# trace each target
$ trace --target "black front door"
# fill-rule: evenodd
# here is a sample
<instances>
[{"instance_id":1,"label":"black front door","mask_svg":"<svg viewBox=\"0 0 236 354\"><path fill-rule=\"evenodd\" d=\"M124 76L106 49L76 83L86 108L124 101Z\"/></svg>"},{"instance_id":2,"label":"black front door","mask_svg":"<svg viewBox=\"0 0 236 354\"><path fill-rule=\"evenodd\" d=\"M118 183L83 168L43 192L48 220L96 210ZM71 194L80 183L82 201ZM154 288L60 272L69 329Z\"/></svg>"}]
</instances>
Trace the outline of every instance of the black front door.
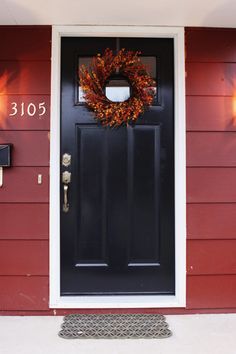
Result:
<instances>
[{"instance_id":1,"label":"black front door","mask_svg":"<svg viewBox=\"0 0 236 354\"><path fill-rule=\"evenodd\" d=\"M71 161L61 164L61 175L66 171L71 172L71 181L67 184L68 190L64 190L64 186L61 181L61 295L72 295L171 294L175 294L174 223L174 83L173 39L135 38L68 38L62 38L61 49L61 157L65 154L71 155ZM140 117L134 127L106 128L99 126L93 118L94 114L88 110L82 99L77 77L79 65L90 61L91 57L99 53L103 53L106 48L117 50L117 42L121 48L140 51L143 59L157 83L157 93L154 105ZM63 211L64 197L68 193L69 211Z\"/></svg>"}]
</instances>

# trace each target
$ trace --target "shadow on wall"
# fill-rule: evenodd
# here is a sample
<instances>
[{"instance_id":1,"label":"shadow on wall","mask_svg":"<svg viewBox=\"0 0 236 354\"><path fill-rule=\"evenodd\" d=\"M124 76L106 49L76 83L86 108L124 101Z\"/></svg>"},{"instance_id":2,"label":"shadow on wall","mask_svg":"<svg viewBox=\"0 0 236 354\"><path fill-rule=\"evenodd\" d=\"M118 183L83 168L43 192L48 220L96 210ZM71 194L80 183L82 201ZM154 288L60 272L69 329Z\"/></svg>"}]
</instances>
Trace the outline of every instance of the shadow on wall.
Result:
<instances>
[{"instance_id":1,"label":"shadow on wall","mask_svg":"<svg viewBox=\"0 0 236 354\"><path fill-rule=\"evenodd\" d=\"M39 24L39 16L34 11L34 13L27 7L23 6L19 4L19 1L15 0L1 0L1 10L8 14L8 16L13 22L14 20L14 25L34 25ZM28 19L27 23L26 23L25 19Z\"/></svg>"},{"instance_id":2,"label":"shadow on wall","mask_svg":"<svg viewBox=\"0 0 236 354\"><path fill-rule=\"evenodd\" d=\"M236 15L235 17L236 11L236 1L234 0L227 1L223 0L221 6L218 6L213 9L212 12L207 14L202 22L202 26L207 27L211 27L211 26L215 27L215 23L217 23L219 28L220 27L225 27L225 22L229 25L226 27L230 27L235 28L236 24ZM229 10L230 8L230 12L229 14Z\"/></svg>"},{"instance_id":3,"label":"shadow on wall","mask_svg":"<svg viewBox=\"0 0 236 354\"><path fill-rule=\"evenodd\" d=\"M6 3L5 7L14 19L15 23L19 25L23 24L32 25L51 25L49 24L62 25L66 24L75 25L137 25L171 25L171 20L167 23L163 23L163 17L171 16L169 6L163 1L158 10L158 18L155 10L151 11L151 8L143 1L137 1L133 0L129 2L126 0L120 0L116 3L111 1L103 0L99 0L99 7L96 6L91 12L87 10L88 6L92 7L96 3L90 0L86 3L82 1L70 1L66 8L65 2L61 1L57 3L56 1L43 1L44 5L39 5L35 2L28 2L29 8L18 4L16 0L2 0ZM21 0L22 4L25 1ZM54 10L57 5L56 11Z\"/></svg>"}]
</instances>

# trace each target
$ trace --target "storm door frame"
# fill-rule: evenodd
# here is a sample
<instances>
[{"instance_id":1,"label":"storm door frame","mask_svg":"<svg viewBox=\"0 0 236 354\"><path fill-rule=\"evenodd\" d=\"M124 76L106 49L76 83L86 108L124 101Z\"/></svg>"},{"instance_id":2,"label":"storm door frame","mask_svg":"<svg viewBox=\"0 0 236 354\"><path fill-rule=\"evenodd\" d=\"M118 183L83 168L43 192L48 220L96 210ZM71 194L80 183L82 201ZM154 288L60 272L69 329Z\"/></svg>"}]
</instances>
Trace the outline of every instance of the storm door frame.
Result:
<instances>
[{"instance_id":1,"label":"storm door frame","mask_svg":"<svg viewBox=\"0 0 236 354\"><path fill-rule=\"evenodd\" d=\"M157 308L186 307L186 141L185 112L185 66L184 43L184 27L134 26L52 26L52 35L51 98L50 167L50 224L49 241L50 249L49 300L50 308ZM173 38L174 42L174 118L175 132L174 136L175 154L175 295L135 295L97 296L61 296L60 293L60 75L61 37L132 37Z\"/></svg>"}]
</instances>

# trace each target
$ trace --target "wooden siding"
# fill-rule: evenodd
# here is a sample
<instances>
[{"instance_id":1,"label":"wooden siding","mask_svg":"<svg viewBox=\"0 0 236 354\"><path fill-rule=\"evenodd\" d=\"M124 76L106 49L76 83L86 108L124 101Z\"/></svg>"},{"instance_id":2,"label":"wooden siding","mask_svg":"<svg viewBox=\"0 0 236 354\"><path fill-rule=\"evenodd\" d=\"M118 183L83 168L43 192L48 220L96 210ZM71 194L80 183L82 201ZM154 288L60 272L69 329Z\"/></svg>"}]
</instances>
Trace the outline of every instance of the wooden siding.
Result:
<instances>
[{"instance_id":1,"label":"wooden siding","mask_svg":"<svg viewBox=\"0 0 236 354\"><path fill-rule=\"evenodd\" d=\"M192 62L190 63L186 62L186 78L187 76L186 85L187 95L216 96L233 96L236 89L236 80L233 79L236 68L236 64L232 63L204 63Z\"/></svg>"},{"instance_id":2,"label":"wooden siding","mask_svg":"<svg viewBox=\"0 0 236 354\"><path fill-rule=\"evenodd\" d=\"M50 127L50 95L9 95L5 94L0 96L1 97L0 110L0 129L8 131L14 131L18 130L23 131L49 131ZM11 105L12 101L16 103L19 108L23 101L27 107L32 101L37 107L41 102L45 102L45 106L48 108L43 118L37 117L39 119L35 119L35 117L32 117L27 114L23 117L19 116L13 117L8 116L11 111Z\"/></svg>"},{"instance_id":3,"label":"wooden siding","mask_svg":"<svg viewBox=\"0 0 236 354\"><path fill-rule=\"evenodd\" d=\"M227 134L224 132L187 132L187 167L215 167L213 166L221 167L236 167L236 145L235 132L228 132Z\"/></svg>"},{"instance_id":4,"label":"wooden siding","mask_svg":"<svg viewBox=\"0 0 236 354\"><path fill-rule=\"evenodd\" d=\"M14 27L5 26L0 28L1 45L0 58L0 143L13 143L12 163L13 167L4 170L4 184L0 191L0 216L1 220L0 235L0 309L4 315L5 311L17 313L21 310L28 311L48 311L48 294L49 290L48 283L48 259L49 249L48 245L49 211L48 203L49 195L49 166L50 88L51 27L34 27L30 26ZM32 116L27 113L27 108L30 103L34 104L37 109L36 114ZM46 109L45 114L40 117L38 107L41 102ZM14 112L12 108L13 101L18 106L18 113L13 116L9 115ZM42 174L42 184L38 184L38 174ZM24 103L24 115L21 111L22 103Z\"/></svg>"},{"instance_id":5,"label":"wooden siding","mask_svg":"<svg viewBox=\"0 0 236 354\"><path fill-rule=\"evenodd\" d=\"M214 312L220 308L222 312L236 308L235 292L236 288L236 263L235 259L236 247L236 132L236 30L226 29L186 29L186 88L187 130L187 231L188 238L187 245L187 309L208 309Z\"/></svg>"},{"instance_id":6,"label":"wooden siding","mask_svg":"<svg viewBox=\"0 0 236 354\"><path fill-rule=\"evenodd\" d=\"M1 203L0 206L1 223L0 234L0 239L11 239L9 240L25 239L30 240L35 239L39 240L48 239L49 233L49 208L48 204L40 203L42 204L30 203Z\"/></svg>"},{"instance_id":7,"label":"wooden siding","mask_svg":"<svg viewBox=\"0 0 236 354\"><path fill-rule=\"evenodd\" d=\"M121 312L191 313L228 312L236 312L236 263L235 259L236 247L236 29L203 29L186 29L186 81L187 139L187 303L186 309L126 309ZM18 106L24 101L26 105L33 101L36 106L42 102L49 108L50 94L50 63L51 31L50 27L10 27L0 27L1 44L0 61L0 142L13 142L13 168L4 171L4 186L0 191L0 314L20 314L51 315L78 312L107 312L111 310L48 310L48 229L49 207L48 203L49 191L48 181L49 173L49 109L42 119L26 115L22 117L8 117L12 102L16 102ZM43 184L37 184L38 173L43 175ZM112 312L122 311L117 309Z\"/></svg>"},{"instance_id":8,"label":"wooden siding","mask_svg":"<svg viewBox=\"0 0 236 354\"><path fill-rule=\"evenodd\" d=\"M44 240L4 240L0 240L0 275L12 275L16 276L21 275L27 276L38 275L43 276L41 275L48 276L48 241Z\"/></svg>"},{"instance_id":9,"label":"wooden siding","mask_svg":"<svg viewBox=\"0 0 236 354\"><path fill-rule=\"evenodd\" d=\"M236 239L236 208L234 203L208 203L204 204L200 203L193 203L187 205L187 229L188 239Z\"/></svg>"},{"instance_id":10,"label":"wooden siding","mask_svg":"<svg viewBox=\"0 0 236 354\"><path fill-rule=\"evenodd\" d=\"M235 295L236 289L236 275L204 275L190 276L188 277L187 294L187 309L196 309L196 313L198 308L203 309L218 309L236 308L236 299Z\"/></svg>"},{"instance_id":11,"label":"wooden siding","mask_svg":"<svg viewBox=\"0 0 236 354\"><path fill-rule=\"evenodd\" d=\"M217 132L236 131L236 97L214 96L186 96L186 113L187 119L186 123L188 132L195 132L199 131L208 132Z\"/></svg>"},{"instance_id":12,"label":"wooden siding","mask_svg":"<svg viewBox=\"0 0 236 354\"><path fill-rule=\"evenodd\" d=\"M206 274L213 275L236 274L236 240L196 240L188 240L187 257L187 273L190 275L204 275Z\"/></svg>"},{"instance_id":13,"label":"wooden siding","mask_svg":"<svg viewBox=\"0 0 236 354\"><path fill-rule=\"evenodd\" d=\"M0 70L2 77L0 88L0 93L3 94L25 94L25 95L29 94L33 95L34 94L38 95L45 94L50 94L50 80L47 79L50 77L50 61L1 61L0 66Z\"/></svg>"},{"instance_id":14,"label":"wooden siding","mask_svg":"<svg viewBox=\"0 0 236 354\"><path fill-rule=\"evenodd\" d=\"M0 276L0 282L1 286L0 293L0 309L2 312L12 310L16 315L19 310L48 310L48 286L49 288L48 276Z\"/></svg>"},{"instance_id":15,"label":"wooden siding","mask_svg":"<svg viewBox=\"0 0 236 354\"><path fill-rule=\"evenodd\" d=\"M196 28L190 29L186 28L186 54L187 62L203 62L218 63L231 62L236 63L236 57L235 34L236 34L234 29L212 28Z\"/></svg>"},{"instance_id":16,"label":"wooden siding","mask_svg":"<svg viewBox=\"0 0 236 354\"><path fill-rule=\"evenodd\" d=\"M49 199L49 168L43 167L12 167L4 170L4 184L1 190L1 202L12 203L18 202L19 203L24 203L28 202L35 203L48 203ZM38 176L40 173L42 176L42 184L38 184Z\"/></svg>"},{"instance_id":17,"label":"wooden siding","mask_svg":"<svg viewBox=\"0 0 236 354\"><path fill-rule=\"evenodd\" d=\"M20 167L21 166L25 167L28 166L30 167L35 166L49 166L49 133L46 131L6 131L1 132L0 143L12 142L13 146L12 166Z\"/></svg>"},{"instance_id":18,"label":"wooden siding","mask_svg":"<svg viewBox=\"0 0 236 354\"><path fill-rule=\"evenodd\" d=\"M11 61L18 61L22 60L33 61L37 60L40 61L49 61L51 56L51 28L43 26L1 26L0 30L1 32L1 41L2 49L0 52L0 60ZM51 82L50 81L47 77L47 82Z\"/></svg>"},{"instance_id":19,"label":"wooden siding","mask_svg":"<svg viewBox=\"0 0 236 354\"><path fill-rule=\"evenodd\" d=\"M203 167L192 168L187 168L187 201L190 203L219 203L236 202L236 168L231 168L213 167L215 168Z\"/></svg>"}]
</instances>

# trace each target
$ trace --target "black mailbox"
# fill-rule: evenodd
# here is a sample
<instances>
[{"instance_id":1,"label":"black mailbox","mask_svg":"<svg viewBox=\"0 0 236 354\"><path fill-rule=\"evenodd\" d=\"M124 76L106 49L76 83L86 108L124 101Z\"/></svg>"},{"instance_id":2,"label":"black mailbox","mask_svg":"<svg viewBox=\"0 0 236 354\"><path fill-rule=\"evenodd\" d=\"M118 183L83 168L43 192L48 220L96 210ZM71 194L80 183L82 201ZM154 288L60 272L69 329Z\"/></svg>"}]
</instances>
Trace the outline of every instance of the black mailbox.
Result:
<instances>
[{"instance_id":1,"label":"black mailbox","mask_svg":"<svg viewBox=\"0 0 236 354\"><path fill-rule=\"evenodd\" d=\"M10 167L11 165L11 150L12 144L1 144L0 147L0 167Z\"/></svg>"}]
</instances>

